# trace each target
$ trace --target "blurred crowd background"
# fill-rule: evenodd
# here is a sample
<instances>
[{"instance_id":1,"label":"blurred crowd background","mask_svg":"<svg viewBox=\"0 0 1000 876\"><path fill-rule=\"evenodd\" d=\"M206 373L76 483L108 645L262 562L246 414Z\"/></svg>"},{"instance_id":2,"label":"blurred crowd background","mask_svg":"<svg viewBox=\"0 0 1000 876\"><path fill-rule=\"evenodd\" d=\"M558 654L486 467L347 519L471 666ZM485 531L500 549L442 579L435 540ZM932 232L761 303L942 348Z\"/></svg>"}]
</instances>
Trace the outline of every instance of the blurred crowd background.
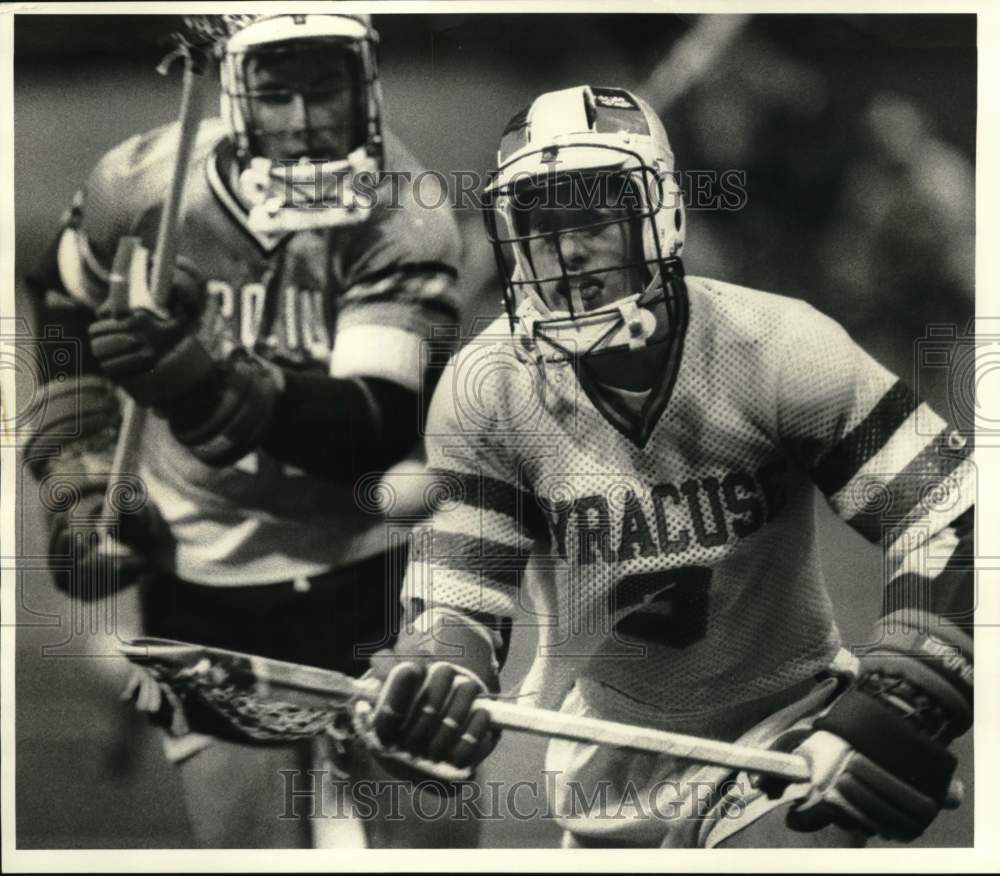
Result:
<instances>
[{"instance_id":1,"label":"blurred crowd background","mask_svg":"<svg viewBox=\"0 0 1000 876\"><path fill-rule=\"evenodd\" d=\"M974 177L976 130L976 23L973 15L755 15L378 15L387 120L431 169L488 172L505 122L540 92L584 83L626 86L648 99L663 117L681 170L744 173L746 198L741 210L691 209L685 259L688 272L806 299L841 322L876 358L910 381L946 416L953 408L947 368L923 369L915 353L930 324L950 324L961 337L974 311ZM17 833L21 847L185 846L190 840L176 798L176 783L142 722L113 703L117 671L107 662L68 658L95 648L58 647L71 634L68 611L37 561L20 574L21 610L17 660ZM101 152L130 135L174 119L178 108L179 76L160 77L154 69L180 19L175 16L17 16L15 25L16 269L22 275L50 241L61 213ZM845 634L860 637L878 599L879 557L854 535L823 517L826 566ZM467 325L501 310L493 260L475 209L458 212L466 246ZM539 770L541 745L508 735L488 769L498 775L523 777ZM490 845L551 845L558 840L552 824L487 824L486 839ZM38 558L45 552L39 513L29 488L21 490L17 555ZM941 818L922 842L928 845L966 845L972 841L971 805ZM530 648L522 644L511 657L510 677L523 672ZM959 744L963 778L971 783L971 739ZM115 609L124 624L133 613L127 595Z\"/></svg>"}]
</instances>

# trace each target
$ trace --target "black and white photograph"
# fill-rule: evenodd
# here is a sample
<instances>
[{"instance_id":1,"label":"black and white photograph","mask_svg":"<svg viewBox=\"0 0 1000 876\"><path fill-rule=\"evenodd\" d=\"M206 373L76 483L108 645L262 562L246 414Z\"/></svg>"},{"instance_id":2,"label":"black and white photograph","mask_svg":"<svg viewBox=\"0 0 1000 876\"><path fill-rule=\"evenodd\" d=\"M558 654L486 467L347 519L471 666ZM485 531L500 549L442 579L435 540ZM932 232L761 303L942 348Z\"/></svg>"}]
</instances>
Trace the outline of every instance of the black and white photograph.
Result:
<instances>
[{"instance_id":1,"label":"black and white photograph","mask_svg":"<svg viewBox=\"0 0 1000 876\"><path fill-rule=\"evenodd\" d=\"M997 16L983 6L764 6L731 4L331 3L3 4L0 45L9 64L2 254L2 827L4 871L532 869L619 870L996 870L1000 860L988 789L996 786L996 627L1000 610L989 593L1000 550L976 506L991 499L986 469L999 429L987 410L999 333L990 334L988 171L997 110L987 72ZM982 680L972 695L977 626Z\"/></svg>"}]
</instances>

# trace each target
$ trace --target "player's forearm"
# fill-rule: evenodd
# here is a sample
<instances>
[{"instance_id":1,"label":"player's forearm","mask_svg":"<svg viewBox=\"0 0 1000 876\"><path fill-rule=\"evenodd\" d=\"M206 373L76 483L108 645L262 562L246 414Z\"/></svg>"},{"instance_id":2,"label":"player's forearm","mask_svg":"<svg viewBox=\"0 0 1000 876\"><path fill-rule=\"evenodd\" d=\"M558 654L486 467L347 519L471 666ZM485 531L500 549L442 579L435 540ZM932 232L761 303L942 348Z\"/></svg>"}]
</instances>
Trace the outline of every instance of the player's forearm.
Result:
<instances>
[{"instance_id":1,"label":"player's forearm","mask_svg":"<svg viewBox=\"0 0 1000 876\"><path fill-rule=\"evenodd\" d=\"M418 440L418 398L416 393L389 381L373 378L346 379L285 371L285 388L278 399L273 417L262 441L263 449L277 458L315 474L352 485L357 477L367 472L385 470L403 459L413 450Z\"/></svg>"},{"instance_id":2,"label":"player's forearm","mask_svg":"<svg viewBox=\"0 0 1000 876\"><path fill-rule=\"evenodd\" d=\"M529 557L548 532L538 504L532 496L515 485L518 479L513 473L506 477L495 447L484 443L468 448L469 456L449 455L442 437L427 440L428 471L436 480L433 491L446 500L437 504L432 523L432 538L428 549L413 555L401 596L407 615L407 628L432 627L435 622L468 630L489 645L490 654L483 671L500 672L509 650L513 619L519 610ZM445 436L458 432L451 418L435 417L434 406L448 399L439 390L431 409L428 435ZM479 654L479 648L468 647L468 654Z\"/></svg>"},{"instance_id":3,"label":"player's forearm","mask_svg":"<svg viewBox=\"0 0 1000 876\"><path fill-rule=\"evenodd\" d=\"M315 475L350 485L362 474L391 467L406 456L417 442L417 394L388 381L370 378L343 379L282 369L245 358L231 360L188 392L161 406L176 437L205 462L219 466L228 465L259 448L280 460Z\"/></svg>"},{"instance_id":4,"label":"player's forearm","mask_svg":"<svg viewBox=\"0 0 1000 876\"><path fill-rule=\"evenodd\" d=\"M974 508L970 507L926 541L910 549L885 589L882 615L905 610L923 612L950 619L963 627L971 638L973 634L972 614L975 604L974 548ZM936 574L927 569L927 557L934 557L938 563L947 558Z\"/></svg>"}]
</instances>

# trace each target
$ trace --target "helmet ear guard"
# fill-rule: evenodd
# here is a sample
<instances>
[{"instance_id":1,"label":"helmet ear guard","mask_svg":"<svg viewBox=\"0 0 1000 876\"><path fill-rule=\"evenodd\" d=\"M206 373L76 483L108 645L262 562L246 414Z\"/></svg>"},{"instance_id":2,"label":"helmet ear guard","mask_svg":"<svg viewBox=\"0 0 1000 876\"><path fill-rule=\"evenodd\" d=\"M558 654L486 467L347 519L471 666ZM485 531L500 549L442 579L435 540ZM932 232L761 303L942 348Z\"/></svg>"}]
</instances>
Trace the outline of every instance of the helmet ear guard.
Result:
<instances>
[{"instance_id":1,"label":"helmet ear guard","mask_svg":"<svg viewBox=\"0 0 1000 876\"><path fill-rule=\"evenodd\" d=\"M664 167L665 162L657 161L652 173L657 183L656 197L660 206L655 212L652 225L645 229L643 241L645 256L648 260L663 258L668 259L679 258L683 249L686 232L683 198L683 193L678 184L673 167Z\"/></svg>"}]
</instances>

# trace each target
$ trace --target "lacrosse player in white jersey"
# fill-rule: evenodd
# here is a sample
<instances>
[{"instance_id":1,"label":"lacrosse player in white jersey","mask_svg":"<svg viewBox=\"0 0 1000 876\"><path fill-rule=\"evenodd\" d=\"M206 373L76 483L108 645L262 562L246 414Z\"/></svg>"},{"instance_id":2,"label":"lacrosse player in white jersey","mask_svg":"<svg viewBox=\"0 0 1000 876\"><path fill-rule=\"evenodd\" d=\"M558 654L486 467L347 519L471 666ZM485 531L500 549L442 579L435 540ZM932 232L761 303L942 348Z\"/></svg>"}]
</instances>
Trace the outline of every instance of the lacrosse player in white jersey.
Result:
<instances>
[{"instance_id":1,"label":"lacrosse player in white jersey","mask_svg":"<svg viewBox=\"0 0 1000 876\"><path fill-rule=\"evenodd\" d=\"M519 617L543 629L539 657L521 692L568 715L596 717L806 754L814 780L781 785L727 769L557 739L548 748L546 767L556 775L553 801L568 846L853 846L874 835L905 841L919 837L944 805L956 762L948 746L972 721L972 570L974 471L970 444L828 318L802 301L686 275L681 264L686 222L664 126L646 102L621 88L577 87L542 95L509 123L501 138L498 169L486 191L487 225L504 285L507 315L457 354L437 387L427 431L429 460L450 494L434 515L432 547L412 561L402 595L413 629L373 664L386 681L372 717L372 743L402 764L417 756L467 770L487 756L496 740L475 697L499 691L498 673ZM817 487L842 520L885 551L884 606L863 649L844 650L820 567L812 497ZM596 813L574 805L597 794L606 804ZM545 571L527 586L526 567Z\"/></svg>"}]
</instances>

